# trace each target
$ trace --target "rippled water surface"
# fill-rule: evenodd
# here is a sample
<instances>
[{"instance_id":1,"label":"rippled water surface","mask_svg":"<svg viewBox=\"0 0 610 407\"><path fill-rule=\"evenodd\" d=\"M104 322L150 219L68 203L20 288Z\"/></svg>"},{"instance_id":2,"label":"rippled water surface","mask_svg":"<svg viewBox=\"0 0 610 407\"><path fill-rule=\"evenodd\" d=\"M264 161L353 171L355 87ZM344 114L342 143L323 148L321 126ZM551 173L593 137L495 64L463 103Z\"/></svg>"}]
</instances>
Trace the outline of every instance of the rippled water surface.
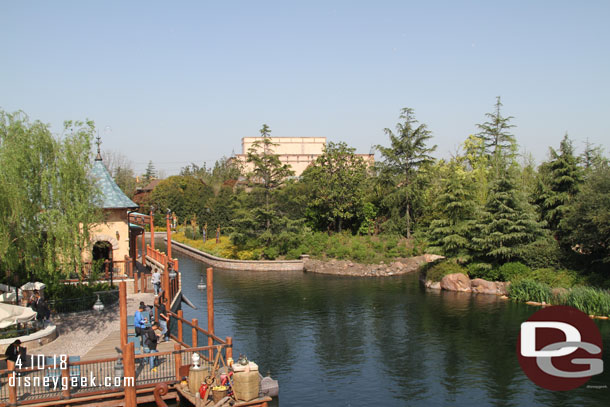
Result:
<instances>
[{"instance_id":1,"label":"rippled water surface","mask_svg":"<svg viewBox=\"0 0 610 407\"><path fill-rule=\"evenodd\" d=\"M610 322L595 321L602 331L606 372L589 380L588 385L607 387L600 389L582 387L568 392L552 392L538 388L521 372L516 355L516 341L520 326L537 308L502 300L494 296L459 293L427 291L420 286L416 275L380 278L359 278L319 275L296 272L243 272L214 270L214 287L216 335L233 337L235 358L242 353L259 365L262 372L280 381L280 406L360 406L453 405L462 406L485 405L513 406L536 405L608 405L610 401ZM198 306L197 311L183 304L185 317L198 319L201 326L207 325L205 293L195 288L207 265L175 252L173 256L179 258L183 281L183 293Z\"/></svg>"}]
</instances>

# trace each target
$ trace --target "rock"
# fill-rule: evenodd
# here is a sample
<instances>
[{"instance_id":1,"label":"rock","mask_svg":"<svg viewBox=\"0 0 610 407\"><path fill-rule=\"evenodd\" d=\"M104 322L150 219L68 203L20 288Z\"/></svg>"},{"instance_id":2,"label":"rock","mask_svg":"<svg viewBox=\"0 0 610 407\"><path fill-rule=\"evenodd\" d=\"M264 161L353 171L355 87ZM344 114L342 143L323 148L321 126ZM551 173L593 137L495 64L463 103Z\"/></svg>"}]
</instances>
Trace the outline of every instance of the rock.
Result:
<instances>
[{"instance_id":1,"label":"rock","mask_svg":"<svg viewBox=\"0 0 610 407\"><path fill-rule=\"evenodd\" d=\"M431 254L424 254L424 258L426 262L431 263L429 262L433 262L439 259L444 259L445 257L443 256Z\"/></svg>"},{"instance_id":2,"label":"rock","mask_svg":"<svg viewBox=\"0 0 610 407\"><path fill-rule=\"evenodd\" d=\"M440 290L441 288L440 282L435 282L427 280L425 284L427 288Z\"/></svg>"},{"instance_id":3,"label":"rock","mask_svg":"<svg viewBox=\"0 0 610 407\"><path fill-rule=\"evenodd\" d=\"M445 290L454 291L462 291L467 292L471 291L471 282L468 276L462 273L453 273L443 277L440 283L440 287Z\"/></svg>"},{"instance_id":4,"label":"rock","mask_svg":"<svg viewBox=\"0 0 610 407\"><path fill-rule=\"evenodd\" d=\"M480 278L476 278L471 280L471 284L472 292L487 294L491 294L496 295L497 293L497 286L495 282L491 282Z\"/></svg>"},{"instance_id":5,"label":"rock","mask_svg":"<svg viewBox=\"0 0 610 407\"><path fill-rule=\"evenodd\" d=\"M510 282L502 282L496 281L498 282L495 282L497 290L496 293L498 295L508 296L508 290L510 286Z\"/></svg>"}]
</instances>

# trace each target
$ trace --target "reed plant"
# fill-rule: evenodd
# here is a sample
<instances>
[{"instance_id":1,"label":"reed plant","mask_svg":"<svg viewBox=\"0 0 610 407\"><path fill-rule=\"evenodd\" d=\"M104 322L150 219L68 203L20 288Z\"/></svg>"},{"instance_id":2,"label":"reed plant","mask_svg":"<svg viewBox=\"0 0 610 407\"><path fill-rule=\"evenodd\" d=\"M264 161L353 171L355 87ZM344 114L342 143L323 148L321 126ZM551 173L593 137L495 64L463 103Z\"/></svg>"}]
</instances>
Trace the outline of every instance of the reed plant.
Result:
<instances>
[{"instance_id":1,"label":"reed plant","mask_svg":"<svg viewBox=\"0 0 610 407\"><path fill-rule=\"evenodd\" d=\"M552 289L548 284L542 283L527 279L522 279L510 285L509 292L510 297L518 301L523 302L532 301L550 303L552 296Z\"/></svg>"},{"instance_id":2,"label":"reed plant","mask_svg":"<svg viewBox=\"0 0 610 407\"><path fill-rule=\"evenodd\" d=\"M591 287L578 286L571 289L564 298L562 305L567 305L578 309L589 315L604 316L610 316L610 291Z\"/></svg>"}]
</instances>

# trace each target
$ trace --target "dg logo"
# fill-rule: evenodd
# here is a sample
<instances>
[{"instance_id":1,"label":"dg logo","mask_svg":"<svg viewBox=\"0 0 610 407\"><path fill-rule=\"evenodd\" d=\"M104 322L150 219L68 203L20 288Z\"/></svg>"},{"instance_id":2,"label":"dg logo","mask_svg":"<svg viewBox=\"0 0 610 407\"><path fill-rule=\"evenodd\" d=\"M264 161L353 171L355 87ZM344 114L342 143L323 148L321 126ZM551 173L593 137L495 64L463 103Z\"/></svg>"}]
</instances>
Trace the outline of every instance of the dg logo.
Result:
<instances>
[{"instance_id":1,"label":"dg logo","mask_svg":"<svg viewBox=\"0 0 610 407\"><path fill-rule=\"evenodd\" d=\"M563 391L574 389L584 384L593 376L603 372L602 347L602 339L599 329L591 319L584 313L572 307L564 306L552 306L540 310L535 313L525 322L521 324L521 330L517 345L517 352L520 365L529 379L539 386L550 390Z\"/></svg>"}]
</instances>

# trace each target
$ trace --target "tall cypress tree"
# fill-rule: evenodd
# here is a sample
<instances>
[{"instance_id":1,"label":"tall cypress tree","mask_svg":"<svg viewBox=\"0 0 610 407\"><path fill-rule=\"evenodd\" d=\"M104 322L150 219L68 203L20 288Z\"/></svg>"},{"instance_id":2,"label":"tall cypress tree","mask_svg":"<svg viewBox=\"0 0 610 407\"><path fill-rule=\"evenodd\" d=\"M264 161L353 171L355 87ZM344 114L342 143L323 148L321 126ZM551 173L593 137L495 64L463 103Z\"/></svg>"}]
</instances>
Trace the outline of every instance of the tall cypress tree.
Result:
<instances>
[{"instance_id":1,"label":"tall cypress tree","mask_svg":"<svg viewBox=\"0 0 610 407\"><path fill-rule=\"evenodd\" d=\"M534 241L543 234L542 224L537 221L532 207L528 204L521 191L517 187L515 169L505 169L505 176L496 180L492 186L483 212L477 224L477 235L473 240L474 247L481 257L494 263L499 264L519 259L524 246Z\"/></svg>"},{"instance_id":2,"label":"tall cypress tree","mask_svg":"<svg viewBox=\"0 0 610 407\"><path fill-rule=\"evenodd\" d=\"M514 116L503 117L501 111L502 105L500 96L497 96L494 112L485 114L488 121L476 125L481 131L477 134L484 139L486 152L492 159L491 163L496 170L496 176L500 176L500 170L506 158L512 157L516 153L517 147L515 136L509 130L516 126L510 123Z\"/></svg>"}]
</instances>

